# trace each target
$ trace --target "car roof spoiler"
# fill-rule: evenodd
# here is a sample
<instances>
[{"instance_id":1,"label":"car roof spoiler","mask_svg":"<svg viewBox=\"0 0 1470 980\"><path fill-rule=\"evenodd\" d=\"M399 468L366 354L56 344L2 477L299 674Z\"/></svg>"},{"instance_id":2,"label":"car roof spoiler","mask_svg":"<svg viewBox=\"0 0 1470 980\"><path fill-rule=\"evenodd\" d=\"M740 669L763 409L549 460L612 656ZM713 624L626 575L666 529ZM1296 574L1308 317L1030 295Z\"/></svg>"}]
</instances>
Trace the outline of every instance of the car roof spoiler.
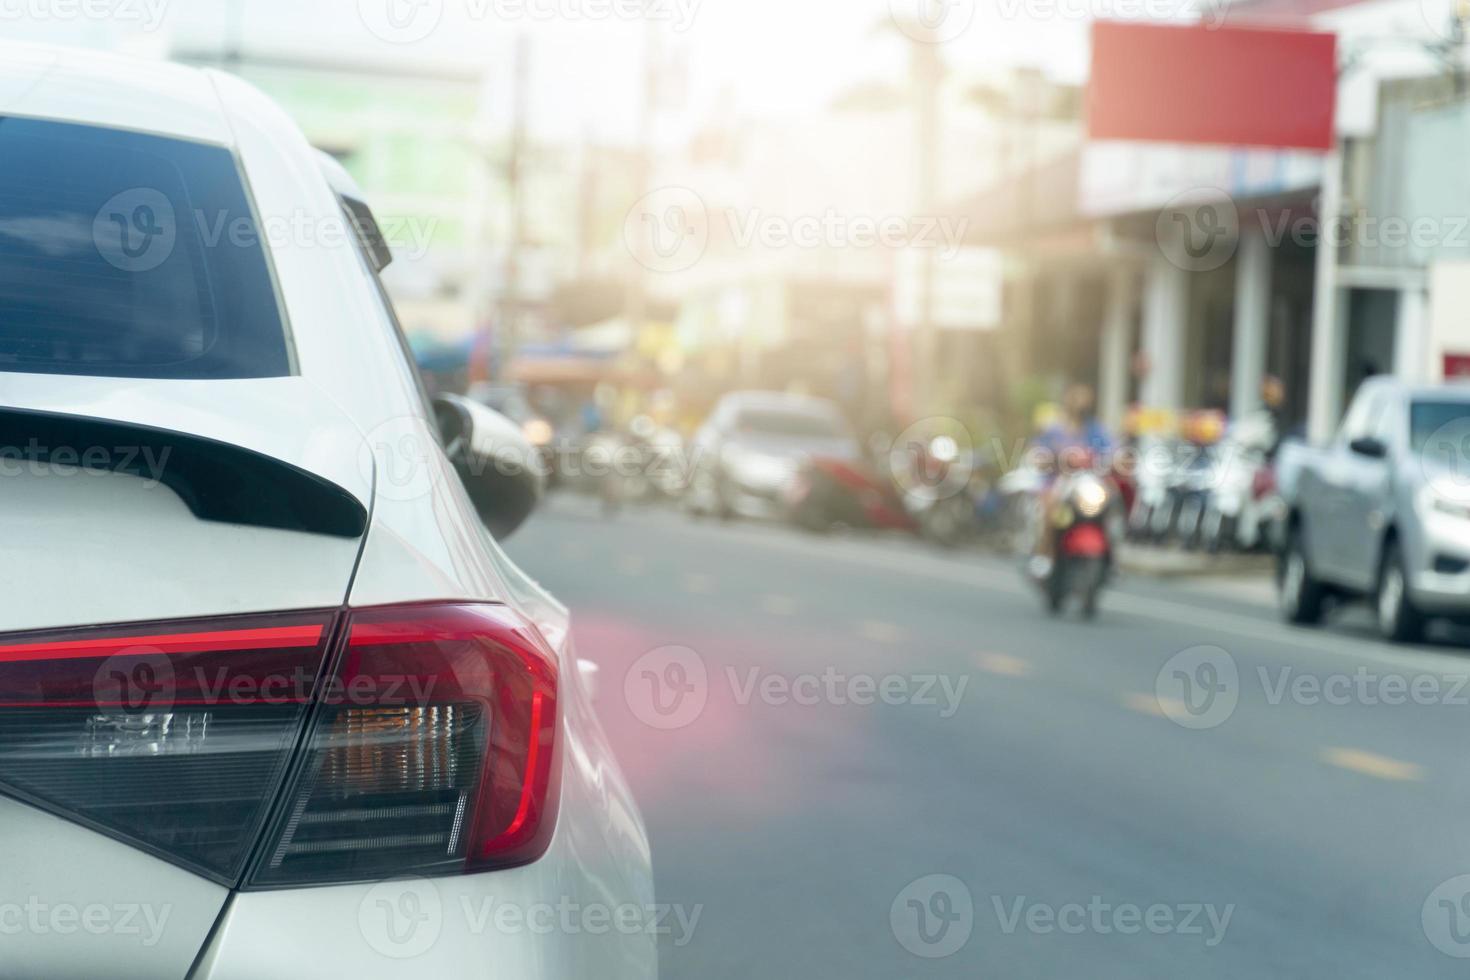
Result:
<instances>
[{"instance_id":1,"label":"car roof spoiler","mask_svg":"<svg viewBox=\"0 0 1470 980\"><path fill-rule=\"evenodd\" d=\"M284 461L238 446L198 436L133 423L50 412L0 407L0 481L25 471L17 467L44 466L100 472L121 472L162 483L175 493L200 520L356 538L365 532L368 517L366 507L344 488Z\"/></svg>"}]
</instances>

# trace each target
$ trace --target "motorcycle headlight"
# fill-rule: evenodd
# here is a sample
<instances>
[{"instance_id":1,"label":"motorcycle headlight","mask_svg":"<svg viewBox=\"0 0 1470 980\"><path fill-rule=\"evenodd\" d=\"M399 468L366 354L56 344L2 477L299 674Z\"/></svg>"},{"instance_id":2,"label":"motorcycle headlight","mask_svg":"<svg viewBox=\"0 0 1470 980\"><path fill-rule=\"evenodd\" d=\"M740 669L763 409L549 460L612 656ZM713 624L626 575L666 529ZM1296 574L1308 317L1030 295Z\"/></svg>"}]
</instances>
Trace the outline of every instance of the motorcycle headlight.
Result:
<instances>
[{"instance_id":1,"label":"motorcycle headlight","mask_svg":"<svg viewBox=\"0 0 1470 980\"><path fill-rule=\"evenodd\" d=\"M552 426L547 421L538 418L529 420L523 425L523 435L531 445L538 448L548 445L553 439L555 434Z\"/></svg>"},{"instance_id":2,"label":"motorcycle headlight","mask_svg":"<svg viewBox=\"0 0 1470 980\"><path fill-rule=\"evenodd\" d=\"M1079 514L1086 518L1094 518L1100 515L1106 506L1108 499L1107 489L1097 480L1084 480L1078 484L1074 492L1075 505Z\"/></svg>"}]
</instances>

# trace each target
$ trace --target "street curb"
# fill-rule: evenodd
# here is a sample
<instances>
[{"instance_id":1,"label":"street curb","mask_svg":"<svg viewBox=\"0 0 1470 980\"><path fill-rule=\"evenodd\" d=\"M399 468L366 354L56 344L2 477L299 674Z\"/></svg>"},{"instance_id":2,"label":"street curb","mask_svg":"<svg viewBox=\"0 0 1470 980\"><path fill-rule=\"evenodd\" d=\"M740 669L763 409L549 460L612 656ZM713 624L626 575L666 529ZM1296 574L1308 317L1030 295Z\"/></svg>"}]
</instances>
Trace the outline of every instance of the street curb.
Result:
<instances>
[{"instance_id":1,"label":"street curb","mask_svg":"<svg viewBox=\"0 0 1470 980\"><path fill-rule=\"evenodd\" d=\"M1211 555L1166 549L1141 548L1125 546L1119 549L1118 565L1121 570L1133 575L1156 578L1199 577L1227 577L1250 578L1269 576L1274 568L1274 561L1270 555Z\"/></svg>"}]
</instances>

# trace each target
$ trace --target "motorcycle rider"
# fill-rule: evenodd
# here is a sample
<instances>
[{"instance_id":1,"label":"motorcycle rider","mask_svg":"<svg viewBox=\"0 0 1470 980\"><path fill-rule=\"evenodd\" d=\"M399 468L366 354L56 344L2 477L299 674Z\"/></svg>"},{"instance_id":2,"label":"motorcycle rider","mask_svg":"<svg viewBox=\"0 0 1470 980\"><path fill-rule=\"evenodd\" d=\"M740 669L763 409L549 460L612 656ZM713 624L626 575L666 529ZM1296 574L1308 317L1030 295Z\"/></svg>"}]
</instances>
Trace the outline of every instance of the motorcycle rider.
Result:
<instances>
[{"instance_id":1,"label":"motorcycle rider","mask_svg":"<svg viewBox=\"0 0 1470 980\"><path fill-rule=\"evenodd\" d=\"M1035 544L1028 567L1035 578L1044 579L1050 574L1053 562L1054 537L1047 515L1051 512L1055 485L1060 474L1093 467L1098 460L1110 458L1114 443L1107 429L1095 415L1095 395L1092 387L1084 383L1073 383L1064 391L1061 416L1034 439L1032 449L1042 461L1047 474L1047 483L1041 494L1040 519L1037 523Z\"/></svg>"}]
</instances>

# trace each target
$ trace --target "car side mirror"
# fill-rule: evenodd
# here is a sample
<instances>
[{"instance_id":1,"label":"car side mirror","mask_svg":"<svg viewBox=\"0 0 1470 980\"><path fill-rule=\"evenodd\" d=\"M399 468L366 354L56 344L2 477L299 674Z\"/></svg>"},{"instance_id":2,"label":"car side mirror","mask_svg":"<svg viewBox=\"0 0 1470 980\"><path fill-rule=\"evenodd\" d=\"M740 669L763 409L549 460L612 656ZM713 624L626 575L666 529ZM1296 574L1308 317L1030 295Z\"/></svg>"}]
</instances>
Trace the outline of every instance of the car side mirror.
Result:
<instances>
[{"instance_id":1,"label":"car side mirror","mask_svg":"<svg viewBox=\"0 0 1470 980\"><path fill-rule=\"evenodd\" d=\"M461 395L445 394L435 399L436 416L447 455L458 473L481 520L497 539L503 539L520 527L537 507L544 492L544 477L536 450L524 436L519 426L500 413Z\"/></svg>"},{"instance_id":2,"label":"car side mirror","mask_svg":"<svg viewBox=\"0 0 1470 980\"><path fill-rule=\"evenodd\" d=\"M1378 439L1371 437L1361 437L1350 442L1349 448L1355 454L1374 459L1384 459L1388 453L1388 448L1385 443Z\"/></svg>"}]
</instances>

